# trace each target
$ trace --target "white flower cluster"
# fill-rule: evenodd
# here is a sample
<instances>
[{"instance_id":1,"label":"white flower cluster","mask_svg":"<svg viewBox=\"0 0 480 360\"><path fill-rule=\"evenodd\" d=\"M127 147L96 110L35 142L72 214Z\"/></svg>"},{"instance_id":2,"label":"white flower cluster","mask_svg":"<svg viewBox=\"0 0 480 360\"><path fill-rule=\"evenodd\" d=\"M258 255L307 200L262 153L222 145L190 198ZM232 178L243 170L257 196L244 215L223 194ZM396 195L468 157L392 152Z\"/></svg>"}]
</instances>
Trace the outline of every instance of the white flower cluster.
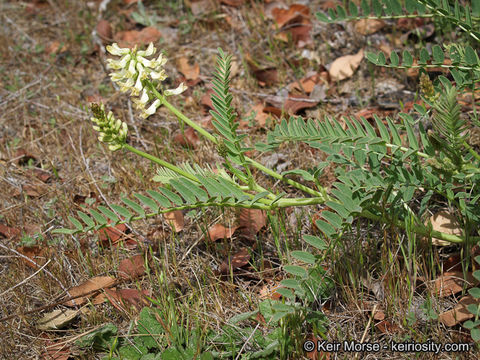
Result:
<instances>
[{"instance_id":1,"label":"white flower cluster","mask_svg":"<svg viewBox=\"0 0 480 360\"><path fill-rule=\"evenodd\" d=\"M111 151L115 151L121 149L126 142L128 128L126 123L116 119L111 111L107 114L105 114L104 105L92 104L91 110L92 110L94 116L90 120L95 123L93 129L99 132L98 140L107 144L108 144Z\"/></svg>"},{"instance_id":2,"label":"white flower cluster","mask_svg":"<svg viewBox=\"0 0 480 360\"><path fill-rule=\"evenodd\" d=\"M130 90L131 96L139 97L132 100L137 108L142 111L141 115L144 119L155 113L158 108L161 104L161 100L155 98L151 91L145 83L149 80L152 82L157 81L161 82L165 80L167 76L163 67L168 60L161 53L157 59L152 60L146 59L156 53L156 49L151 42L145 51L139 51L135 46L133 49L125 48L120 48L117 43L105 47L110 54L117 56L121 56L120 60L108 59L107 67L115 71L110 74L111 80L118 83L122 92L126 92ZM163 91L163 96L177 95L188 89L182 82L177 88ZM146 106L152 99L156 99L148 107Z\"/></svg>"}]
</instances>

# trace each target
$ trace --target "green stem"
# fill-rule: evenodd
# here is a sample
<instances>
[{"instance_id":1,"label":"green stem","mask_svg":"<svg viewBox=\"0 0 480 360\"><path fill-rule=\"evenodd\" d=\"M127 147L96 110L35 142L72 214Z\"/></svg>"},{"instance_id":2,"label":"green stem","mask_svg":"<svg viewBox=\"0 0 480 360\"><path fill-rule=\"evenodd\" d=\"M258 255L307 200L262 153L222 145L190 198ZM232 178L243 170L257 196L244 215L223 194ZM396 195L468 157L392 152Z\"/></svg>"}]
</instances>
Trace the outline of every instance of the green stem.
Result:
<instances>
[{"instance_id":1,"label":"green stem","mask_svg":"<svg viewBox=\"0 0 480 360\"><path fill-rule=\"evenodd\" d=\"M158 158L158 157L154 156L135 148L128 144L124 144L124 148L130 151L135 154L145 158L161 166L169 169L184 177L185 177L197 183L201 184L201 182L193 175L172 164ZM262 203L266 206L268 206L272 203L266 199L259 199L258 202ZM244 194L248 196L252 199L254 198L254 195L250 194L244 192Z\"/></svg>"},{"instance_id":2,"label":"green stem","mask_svg":"<svg viewBox=\"0 0 480 360\"><path fill-rule=\"evenodd\" d=\"M197 183L201 182L193 175L172 164L160 159L157 157L144 152L140 150L135 148L128 144L124 144L124 148L128 150L157 164L161 166L169 169L184 177L185 177Z\"/></svg>"},{"instance_id":3,"label":"green stem","mask_svg":"<svg viewBox=\"0 0 480 360\"><path fill-rule=\"evenodd\" d=\"M183 122L190 126L203 136L217 145L219 143L218 139L207 131L200 125L188 118L175 107L167 101L165 97L160 94L157 90L152 87L151 88L155 96L162 101L162 104ZM249 157L245 156L245 160L251 165L265 173L294 187L304 192L316 197L323 197L322 193L314 190L295 181L284 177L276 172L269 169Z\"/></svg>"},{"instance_id":4,"label":"green stem","mask_svg":"<svg viewBox=\"0 0 480 360\"><path fill-rule=\"evenodd\" d=\"M480 161L480 156L467 142L463 140L462 143L466 149L470 152L471 155L475 157L476 160Z\"/></svg>"},{"instance_id":5,"label":"green stem","mask_svg":"<svg viewBox=\"0 0 480 360\"><path fill-rule=\"evenodd\" d=\"M465 237L451 234L448 234L434 230L431 231L424 226L414 225L413 229L417 234L422 235L428 237L433 237L438 239L447 241L453 243L461 243L465 242ZM370 219L379 222L387 224L392 221L390 219L386 219L381 216L373 214L367 210L366 210L359 214L362 217ZM405 230L405 224L398 222L394 221L394 226L401 228ZM475 242L480 241L480 236L469 237L469 239Z\"/></svg>"}]
</instances>

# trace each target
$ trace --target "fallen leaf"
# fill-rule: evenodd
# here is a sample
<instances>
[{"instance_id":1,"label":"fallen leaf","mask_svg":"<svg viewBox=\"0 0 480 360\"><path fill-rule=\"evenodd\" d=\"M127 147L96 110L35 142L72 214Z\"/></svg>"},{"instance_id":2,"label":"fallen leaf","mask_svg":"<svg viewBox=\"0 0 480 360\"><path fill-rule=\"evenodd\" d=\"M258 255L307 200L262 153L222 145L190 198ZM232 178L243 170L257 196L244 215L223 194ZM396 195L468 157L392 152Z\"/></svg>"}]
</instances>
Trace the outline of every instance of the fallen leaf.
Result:
<instances>
[{"instance_id":1,"label":"fallen leaf","mask_svg":"<svg viewBox=\"0 0 480 360\"><path fill-rule=\"evenodd\" d=\"M271 86L277 83L278 81L278 72L276 68L275 68L269 67L271 68L259 69L252 69L253 76L258 80L258 84L263 87L267 86Z\"/></svg>"},{"instance_id":2,"label":"fallen leaf","mask_svg":"<svg viewBox=\"0 0 480 360\"><path fill-rule=\"evenodd\" d=\"M15 249L20 253L30 259L31 261L24 258L21 259L26 265L34 269L43 266L47 261L48 256L47 249L39 246L22 246Z\"/></svg>"},{"instance_id":3,"label":"fallen leaf","mask_svg":"<svg viewBox=\"0 0 480 360\"><path fill-rule=\"evenodd\" d=\"M292 115L298 114L302 110L309 108L315 107L320 102L317 100L308 98L303 95L288 94L289 95L283 106L284 110L289 114Z\"/></svg>"},{"instance_id":4,"label":"fallen leaf","mask_svg":"<svg viewBox=\"0 0 480 360\"><path fill-rule=\"evenodd\" d=\"M177 210L172 212L168 212L163 214L165 219L175 232L179 232L183 230L184 228L184 217L183 213L179 210Z\"/></svg>"},{"instance_id":5,"label":"fallen leaf","mask_svg":"<svg viewBox=\"0 0 480 360\"><path fill-rule=\"evenodd\" d=\"M307 6L300 4L292 4L288 9L280 8L274 8L272 11L272 15L278 27L281 28L286 25L296 23L301 24L310 23L310 10Z\"/></svg>"},{"instance_id":6,"label":"fallen leaf","mask_svg":"<svg viewBox=\"0 0 480 360\"><path fill-rule=\"evenodd\" d=\"M457 271L461 272L462 270L462 258L460 254L460 253L450 255L446 260L443 261L443 269L447 272L453 271Z\"/></svg>"},{"instance_id":7,"label":"fallen leaf","mask_svg":"<svg viewBox=\"0 0 480 360\"><path fill-rule=\"evenodd\" d=\"M42 360L67 360L73 357L71 350L68 343L67 343L62 339L60 339L56 342L48 338L47 334L42 332L41 337L45 338L46 342L45 343L45 348L42 352L41 357Z\"/></svg>"},{"instance_id":8,"label":"fallen leaf","mask_svg":"<svg viewBox=\"0 0 480 360\"><path fill-rule=\"evenodd\" d=\"M354 55L348 55L340 57L333 61L330 67L329 72L331 79L335 81L338 81L346 79L352 76L357 68L358 68L364 56L364 50L360 49L358 53Z\"/></svg>"},{"instance_id":9,"label":"fallen leaf","mask_svg":"<svg viewBox=\"0 0 480 360\"><path fill-rule=\"evenodd\" d=\"M145 273L145 265L144 256L139 254L131 257L127 259L122 260L119 265L118 272L119 277L125 279L134 279L141 276Z\"/></svg>"},{"instance_id":10,"label":"fallen leaf","mask_svg":"<svg viewBox=\"0 0 480 360\"><path fill-rule=\"evenodd\" d=\"M376 324L375 325L375 326L378 330L384 334L392 334L397 333L400 329L397 325L387 320L383 320Z\"/></svg>"},{"instance_id":11,"label":"fallen leaf","mask_svg":"<svg viewBox=\"0 0 480 360\"><path fill-rule=\"evenodd\" d=\"M40 330L55 330L62 329L69 325L77 316L81 310L63 309L56 309L44 315L37 323L36 327Z\"/></svg>"},{"instance_id":12,"label":"fallen leaf","mask_svg":"<svg viewBox=\"0 0 480 360\"><path fill-rule=\"evenodd\" d=\"M327 0L323 2L322 3L320 6L321 9L326 12L330 9L334 10L336 9L338 5L340 5L339 1L333 0Z\"/></svg>"},{"instance_id":13,"label":"fallen leaf","mask_svg":"<svg viewBox=\"0 0 480 360\"><path fill-rule=\"evenodd\" d=\"M21 232L20 229L11 227L1 224L0 225L0 236L4 237L8 239L15 237L20 235Z\"/></svg>"},{"instance_id":14,"label":"fallen leaf","mask_svg":"<svg viewBox=\"0 0 480 360\"><path fill-rule=\"evenodd\" d=\"M243 5L245 0L220 0L221 3L226 5L234 7L238 7L242 5Z\"/></svg>"},{"instance_id":15,"label":"fallen leaf","mask_svg":"<svg viewBox=\"0 0 480 360\"><path fill-rule=\"evenodd\" d=\"M98 231L99 239L102 244L102 245L106 246L110 244L115 245L119 241L122 236L124 236L127 229L127 226L124 224L119 224L113 227L111 227L111 226L103 228Z\"/></svg>"},{"instance_id":16,"label":"fallen leaf","mask_svg":"<svg viewBox=\"0 0 480 360\"><path fill-rule=\"evenodd\" d=\"M208 237L211 241L215 241L221 239L227 239L231 238L237 227L230 227L226 228L224 225L220 224L216 224L209 228L208 233Z\"/></svg>"},{"instance_id":17,"label":"fallen leaf","mask_svg":"<svg viewBox=\"0 0 480 360\"><path fill-rule=\"evenodd\" d=\"M258 209L254 209L242 208L239 215L238 222L238 228L243 236L251 240L255 239L255 235L266 225L267 216L265 211Z\"/></svg>"},{"instance_id":18,"label":"fallen leaf","mask_svg":"<svg viewBox=\"0 0 480 360\"><path fill-rule=\"evenodd\" d=\"M39 180L43 182L43 183L47 183L51 179L52 175L50 172L37 168L32 168L34 169L30 169L26 172L29 176L34 177Z\"/></svg>"},{"instance_id":19,"label":"fallen leaf","mask_svg":"<svg viewBox=\"0 0 480 360\"><path fill-rule=\"evenodd\" d=\"M45 185L41 185L25 184L27 185L22 186L22 193L27 195L32 198L35 198L40 197L46 194L48 190Z\"/></svg>"},{"instance_id":20,"label":"fallen leaf","mask_svg":"<svg viewBox=\"0 0 480 360\"><path fill-rule=\"evenodd\" d=\"M38 161L35 156L23 149L18 149L16 152L15 157L16 163L20 166L25 166L31 164L35 166L38 162Z\"/></svg>"},{"instance_id":21,"label":"fallen leaf","mask_svg":"<svg viewBox=\"0 0 480 360\"><path fill-rule=\"evenodd\" d=\"M303 78L298 81L292 83L288 85L289 90L291 91L295 90L303 92L308 95L309 94L314 90L315 85L316 85L324 81L322 77L318 73L314 73L312 74L308 74Z\"/></svg>"},{"instance_id":22,"label":"fallen leaf","mask_svg":"<svg viewBox=\"0 0 480 360\"><path fill-rule=\"evenodd\" d=\"M467 283L467 288L474 285L478 283L471 273L467 273L467 278L465 281L464 276L462 271L445 271L440 277L435 280L434 289L436 294L441 297L446 297L457 293L463 290L465 283Z\"/></svg>"},{"instance_id":23,"label":"fallen leaf","mask_svg":"<svg viewBox=\"0 0 480 360\"><path fill-rule=\"evenodd\" d=\"M265 107L261 104L256 104L251 108L249 113L255 112L255 116L254 120L255 120L257 126L264 128L266 125L266 121L269 117L269 114L264 111Z\"/></svg>"},{"instance_id":24,"label":"fallen leaf","mask_svg":"<svg viewBox=\"0 0 480 360\"><path fill-rule=\"evenodd\" d=\"M67 301L64 305L71 306L75 306L82 305L87 302L87 298L92 295L94 291L110 287L115 284L115 279L109 276L98 276L87 280L79 285L72 288L68 290L70 297L74 297L82 295L86 295L72 300Z\"/></svg>"},{"instance_id":25,"label":"fallen leaf","mask_svg":"<svg viewBox=\"0 0 480 360\"><path fill-rule=\"evenodd\" d=\"M102 19L101 18L97 24L96 29L96 30L100 38L105 41L111 41L113 37L113 32L111 24L106 20Z\"/></svg>"},{"instance_id":26,"label":"fallen leaf","mask_svg":"<svg viewBox=\"0 0 480 360\"><path fill-rule=\"evenodd\" d=\"M370 35L376 32L381 29L385 26L385 22L383 20L375 19L360 19L362 20L358 20L355 24L355 31L362 35Z\"/></svg>"},{"instance_id":27,"label":"fallen leaf","mask_svg":"<svg viewBox=\"0 0 480 360\"><path fill-rule=\"evenodd\" d=\"M106 289L105 292L106 295L111 304L120 311L125 312L127 311L126 306L127 305L133 306L138 312L145 306L149 305L149 301L146 298L146 296L151 296L151 292L147 290L140 291L137 289L122 289L118 290L112 289Z\"/></svg>"},{"instance_id":28,"label":"fallen leaf","mask_svg":"<svg viewBox=\"0 0 480 360\"><path fill-rule=\"evenodd\" d=\"M305 25L295 26L287 30L290 34L293 42L298 48L302 48L312 43L311 33L312 25L308 24L309 25Z\"/></svg>"},{"instance_id":29,"label":"fallen leaf","mask_svg":"<svg viewBox=\"0 0 480 360\"><path fill-rule=\"evenodd\" d=\"M267 299L278 300L283 296L277 292L275 291L278 290L278 289L284 287L278 283L272 280L263 285L259 292L259 298L263 300Z\"/></svg>"},{"instance_id":30,"label":"fallen leaf","mask_svg":"<svg viewBox=\"0 0 480 360\"><path fill-rule=\"evenodd\" d=\"M468 305L475 304L479 304L479 300L475 300L472 296L468 295L460 299L458 303L454 308L439 315L439 321L445 325L451 327L456 325L464 321L476 316L470 312L467 308Z\"/></svg>"},{"instance_id":31,"label":"fallen leaf","mask_svg":"<svg viewBox=\"0 0 480 360\"><path fill-rule=\"evenodd\" d=\"M54 54L58 54L66 51L68 49L67 48L66 44L62 44L60 41L56 40L55 40L51 42L45 47L45 53L49 55Z\"/></svg>"},{"instance_id":32,"label":"fallen leaf","mask_svg":"<svg viewBox=\"0 0 480 360\"><path fill-rule=\"evenodd\" d=\"M199 76L200 72L200 68L199 64L195 62L191 65L186 57L182 57L178 59L177 64L178 69L184 76L187 80L197 80Z\"/></svg>"},{"instance_id":33,"label":"fallen leaf","mask_svg":"<svg viewBox=\"0 0 480 360\"><path fill-rule=\"evenodd\" d=\"M162 36L159 30L154 27L149 26L144 28L140 31L135 30L125 31L120 32L114 35L114 39L118 42L120 47L128 47L132 48L136 45L146 45L152 42L157 42Z\"/></svg>"},{"instance_id":34,"label":"fallen leaf","mask_svg":"<svg viewBox=\"0 0 480 360\"><path fill-rule=\"evenodd\" d=\"M182 132L177 133L174 137L174 142L175 142L184 147L195 149L200 142L200 141L199 137L194 129L190 127L186 127L188 128L182 133Z\"/></svg>"},{"instance_id":35,"label":"fallen leaf","mask_svg":"<svg viewBox=\"0 0 480 360\"><path fill-rule=\"evenodd\" d=\"M433 230L434 230L448 234L462 236L462 227L454 215L446 211L440 211L430 217L429 221L431 222ZM432 237L432 244L439 246L448 246L452 244L450 242Z\"/></svg>"},{"instance_id":36,"label":"fallen leaf","mask_svg":"<svg viewBox=\"0 0 480 360\"><path fill-rule=\"evenodd\" d=\"M188 6L189 6L192 13L195 17L213 12L216 8L216 5L214 1L210 0L195 0L193 1L188 1Z\"/></svg>"},{"instance_id":37,"label":"fallen leaf","mask_svg":"<svg viewBox=\"0 0 480 360\"><path fill-rule=\"evenodd\" d=\"M230 262L228 260L224 260L220 266L220 273L224 274L228 274L229 272L242 267L248 264L251 257L251 256L247 248L242 248L241 250L231 257Z\"/></svg>"},{"instance_id":38,"label":"fallen leaf","mask_svg":"<svg viewBox=\"0 0 480 360\"><path fill-rule=\"evenodd\" d=\"M211 97L214 92L212 89L210 89L202 96L201 101L201 103L204 107L207 113L208 113L209 110L213 110L213 104L211 100Z\"/></svg>"}]
</instances>

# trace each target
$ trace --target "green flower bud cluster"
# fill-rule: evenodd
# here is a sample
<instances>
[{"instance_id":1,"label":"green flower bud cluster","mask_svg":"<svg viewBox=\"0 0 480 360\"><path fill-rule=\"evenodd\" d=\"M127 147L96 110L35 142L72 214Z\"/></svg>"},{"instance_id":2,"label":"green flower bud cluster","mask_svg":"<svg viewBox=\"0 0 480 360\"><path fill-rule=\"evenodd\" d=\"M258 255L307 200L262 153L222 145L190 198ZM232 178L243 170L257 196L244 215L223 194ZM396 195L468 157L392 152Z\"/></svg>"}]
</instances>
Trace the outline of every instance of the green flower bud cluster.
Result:
<instances>
[{"instance_id":1,"label":"green flower bud cluster","mask_svg":"<svg viewBox=\"0 0 480 360\"><path fill-rule=\"evenodd\" d=\"M98 140L109 145L109 150L114 151L121 149L125 145L128 131L128 128L126 123L116 119L111 111L107 114L105 114L104 105L99 105L95 103L91 105L91 110L94 116L90 120L96 124L92 128L99 133Z\"/></svg>"},{"instance_id":2,"label":"green flower bud cluster","mask_svg":"<svg viewBox=\"0 0 480 360\"><path fill-rule=\"evenodd\" d=\"M167 60L161 53L156 59L146 59L156 53L156 49L151 42L145 51L137 50L136 45L133 49L127 48L120 48L117 43L105 47L110 54L122 57L118 60L112 59L108 59L107 67L115 71L110 74L111 80L118 83L122 92L126 92L130 91L131 97L139 97L132 99L137 109L141 110L141 117L146 118L155 113L158 108L161 104L160 100L155 98L151 90L146 84L159 85L167 78L164 67ZM185 91L187 87L182 82L176 89L168 89L163 91L164 96L176 95Z\"/></svg>"}]
</instances>

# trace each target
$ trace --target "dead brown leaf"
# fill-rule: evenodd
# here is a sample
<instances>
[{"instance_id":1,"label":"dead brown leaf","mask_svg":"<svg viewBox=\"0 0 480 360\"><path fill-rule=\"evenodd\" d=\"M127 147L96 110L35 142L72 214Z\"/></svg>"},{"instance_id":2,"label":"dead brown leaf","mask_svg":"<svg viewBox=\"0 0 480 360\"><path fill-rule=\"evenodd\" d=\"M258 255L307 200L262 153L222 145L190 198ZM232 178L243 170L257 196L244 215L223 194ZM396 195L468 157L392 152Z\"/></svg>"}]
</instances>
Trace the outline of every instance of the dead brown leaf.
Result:
<instances>
[{"instance_id":1,"label":"dead brown leaf","mask_svg":"<svg viewBox=\"0 0 480 360\"><path fill-rule=\"evenodd\" d=\"M266 125L266 120L269 118L269 114L264 111L265 107L261 103L254 105L251 109L249 113L254 112L255 112L255 117L256 125L259 127L264 128Z\"/></svg>"},{"instance_id":2,"label":"dead brown leaf","mask_svg":"<svg viewBox=\"0 0 480 360\"><path fill-rule=\"evenodd\" d=\"M15 228L0 224L0 236L4 237L8 239L18 236L19 236L21 232L19 228Z\"/></svg>"},{"instance_id":3,"label":"dead brown leaf","mask_svg":"<svg viewBox=\"0 0 480 360\"><path fill-rule=\"evenodd\" d=\"M239 215L238 220L238 229L243 236L248 239L253 240L255 236L262 228L266 226L267 215L265 211L257 209L252 209L242 208Z\"/></svg>"},{"instance_id":4,"label":"dead brown leaf","mask_svg":"<svg viewBox=\"0 0 480 360\"><path fill-rule=\"evenodd\" d=\"M278 27L281 28L286 25L291 24L303 24L310 23L310 9L306 5L298 4L292 4L288 9L280 8L274 8L272 11L272 15Z\"/></svg>"},{"instance_id":5,"label":"dead brown leaf","mask_svg":"<svg viewBox=\"0 0 480 360\"><path fill-rule=\"evenodd\" d=\"M36 327L41 330L55 330L62 329L66 327L76 318L80 311L81 310L63 309L56 309L46 314L37 322Z\"/></svg>"},{"instance_id":6,"label":"dead brown leaf","mask_svg":"<svg viewBox=\"0 0 480 360\"><path fill-rule=\"evenodd\" d=\"M276 68L266 68L264 69L258 69L252 70L254 77L258 80L258 84L263 87L267 86L271 86L277 83L278 81L278 72Z\"/></svg>"},{"instance_id":7,"label":"dead brown leaf","mask_svg":"<svg viewBox=\"0 0 480 360\"><path fill-rule=\"evenodd\" d=\"M465 283L467 283L467 288L474 285L478 283L471 273L467 273L467 278L465 281L464 276L462 271L445 271L440 277L435 280L434 289L436 294L441 297L446 297L457 293L463 290Z\"/></svg>"},{"instance_id":8,"label":"dead brown leaf","mask_svg":"<svg viewBox=\"0 0 480 360\"><path fill-rule=\"evenodd\" d=\"M132 48L136 45L146 45L152 42L157 42L162 36L159 30L154 27L149 26L144 28L140 31L135 30L125 31L119 32L115 34L114 39L118 42L120 47L127 47Z\"/></svg>"},{"instance_id":9,"label":"dead brown leaf","mask_svg":"<svg viewBox=\"0 0 480 360\"><path fill-rule=\"evenodd\" d=\"M104 41L111 41L113 37L113 32L111 24L106 20L102 19L101 18L97 24L96 29L96 30L100 38Z\"/></svg>"},{"instance_id":10,"label":"dead brown leaf","mask_svg":"<svg viewBox=\"0 0 480 360\"><path fill-rule=\"evenodd\" d=\"M230 262L228 260L224 260L220 266L220 273L224 274L228 274L231 271L233 271L244 266L248 264L251 257L249 252L247 248L242 248L241 250L231 257Z\"/></svg>"},{"instance_id":11,"label":"dead brown leaf","mask_svg":"<svg viewBox=\"0 0 480 360\"><path fill-rule=\"evenodd\" d=\"M72 300L67 301L64 305L71 306L75 306L82 305L87 302L87 297L92 296L91 293L95 291L113 286L115 282L115 279L109 276L98 276L87 280L79 285L72 288L68 291L70 296L73 297L84 295L86 295Z\"/></svg>"},{"instance_id":12,"label":"dead brown leaf","mask_svg":"<svg viewBox=\"0 0 480 360\"><path fill-rule=\"evenodd\" d=\"M354 55L348 55L340 57L333 61L330 67L329 72L330 76L332 80L337 81L343 80L351 77L359 66L364 56L364 50L360 49L358 53Z\"/></svg>"},{"instance_id":13,"label":"dead brown leaf","mask_svg":"<svg viewBox=\"0 0 480 360\"><path fill-rule=\"evenodd\" d=\"M182 57L178 59L177 63L178 69L184 76L187 80L197 80L200 74L200 68L199 63L195 62L191 65L186 57Z\"/></svg>"},{"instance_id":14,"label":"dead brown leaf","mask_svg":"<svg viewBox=\"0 0 480 360\"><path fill-rule=\"evenodd\" d=\"M134 279L141 276L145 273L145 263L143 255L139 254L131 257L127 259L122 260L119 265L118 272L119 277L125 279Z\"/></svg>"},{"instance_id":15,"label":"dead brown leaf","mask_svg":"<svg viewBox=\"0 0 480 360\"><path fill-rule=\"evenodd\" d=\"M296 90L299 91L303 92L308 95L309 94L314 90L315 85L316 85L324 81L324 79L317 73L311 73L309 74L308 74L303 78L298 81L292 83L288 85L289 90L292 91Z\"/></svg>"},{"instance_id":16,"label":"dead brown leaf","mask_svg":"<svg viewBox=\"0 0 480 360\"><path fill-rule=\"evenodd\" d=\"M231 238L237 227L230 227L226 228L224 225L220 224L216 224L209 228L208 233L208 237L211 241L215 241L221 239L227 239Z\"/></svg>"},{"instance_id":17,"label":"dead brown leaf","mask_svg":"<svg viewBox=\"0 0 480 360\"><path fill-rule=\"evenodd\" d=\"M28 266L35 269L44 265L47 261L48 256L48 252L46 248L38 246L22 246L15 249L20 253L28 258L32 260L32 261L22 258L22 261Z\"/></svg>"},{"instance_id":18,"label":"dead brown leaf","mask_svg":"<svg viewBox=\"0 0 480 360\"><path fill-rule=\"evenodd\" d=\"M382 20L376 19L360 19L362 20L358 20L355 24L355 31L362 35L370 35L378 31L384 27L386 23Z\"/></svg>"},{"instance_id":19,"label":"dead brown leaf","mask_svg":"<svg viewBox=\"0 0 480 360\"><path fill-rule=\"evenodd\" d=\"M431 222L433 230L434 230L448 234L462 236L462 227L454 215L444 210L438 212L430 217L429 221ZM439 246L448 246L452 244L447 241L435 238L432 238L432 244Z\"/></svg>"},{"instance_id":20,"label":"dead brown leaf","mask_svg":"<svg viewBox=\"0 0 480 360\"><path fill-rule=\"evenodd\" d=\"M400 328L395 324L390 321L385 319L376 324L375 325L375 326L378 330L384 334L394 334L398 332L399 332Z\"/></svg>"},{"instance_id":21,"label":"dead brown leaf","mask_svg":"<svg viewBox=\"0 0 480 360\"><path fill-rule=\"evenodd\" d=\"M262 287L259 291L259 295L260 299L264 300L266 299L279 300L282 296L282 295L275 291L278 289L284 287L279 284L279 283L272 280L271 280L262 286Z\"/></svg>"},{"instance_id":22,"label":"dead brown leaf","mask_svg":"<svg viewBox=\"0 0 480 360\"><path fill-rule=\"evenodd\" d=\"M40 336L41 338L45 338L46 342L45 343L45 348L41 354L41 360L67 360L72 357L70 347L62 338L57 341L50 339L46 333L42 333Z\"/></svg>"},{"instance_id":23,"label":"dead brown leaf","mask_svg":"<svg viewBox=\"0 0 480 360\"><path fill-rule=\"evenodd\" d=\"M113 227L110 226L99 230L98 233L99 235L99 239L103 246L107 246L111 243L112 245L116 245L120 239L124 236L127 229L127 226L124 224L119 224Z\"/></svg>"},{"instance_id":24,"label":"dead brown leaf","mask_svg":"<svg viewBox=\"0 0 480 360\"><path fill-rule=\"evenodd\" d=\"M315 107L320 102L317 100L311 99L303 95L290 94L285 102L283 107L286 112L291 115L298 114L302 110L309 108Z\"/></svg>"},{"instance_id":25,"label":"dead brown leaf","mask_svg":"<svg viewBox=\"0 0 480 360\"><path fill-rule=\"evenodd\" d=\"M175 232L179 232L183 230L184 228L184 217L183 213L179 210L177 210L172 212L168 212L163 214L165 219Z\"/></svg>"},{"instance_id":26,"label":"dead brown leaf","mask_svg":"<svg viewBox=\"0 0 480 360\"><path fill-rule=\"evenodd\" d=\"M200 141L199 137L194 129L190 127L186 127L188 128L182 133L182 132L177 133L174 137L174 141L178 144L184 147L195 149L200 142Z\"/></svg>"},{"instance_id":27,"label":"dead brown leaf","mask_svg":"<svg viewBox=\"0 0 480 360\"><path fill-rule=\"evenodd\" d=\"M460 299L459 303L454 308L439 315L439 321L445 325L451 327L469 319L473 318L475 315L470 312L467 308L468 305L475 304L479 304L479 300L475 300L471 295L464 297Z\"/></svg>"},{"instance_id":28,"label":"dead brown leaf","mask_svg":"<svg viewBox=\"0 0 480 360\"><path fill-rule=\"evenodd\" d=\"M138 289L122 289L118 290L114 289L105 289L105 293L108 299L112 305L120 311L125 312L127 311L126 306L133 307L139 312L145 306L149 305L149 301L146 298L146 296L151 296L151 292L148 290L139 291Z\"/></svg>"}]
</instances>

